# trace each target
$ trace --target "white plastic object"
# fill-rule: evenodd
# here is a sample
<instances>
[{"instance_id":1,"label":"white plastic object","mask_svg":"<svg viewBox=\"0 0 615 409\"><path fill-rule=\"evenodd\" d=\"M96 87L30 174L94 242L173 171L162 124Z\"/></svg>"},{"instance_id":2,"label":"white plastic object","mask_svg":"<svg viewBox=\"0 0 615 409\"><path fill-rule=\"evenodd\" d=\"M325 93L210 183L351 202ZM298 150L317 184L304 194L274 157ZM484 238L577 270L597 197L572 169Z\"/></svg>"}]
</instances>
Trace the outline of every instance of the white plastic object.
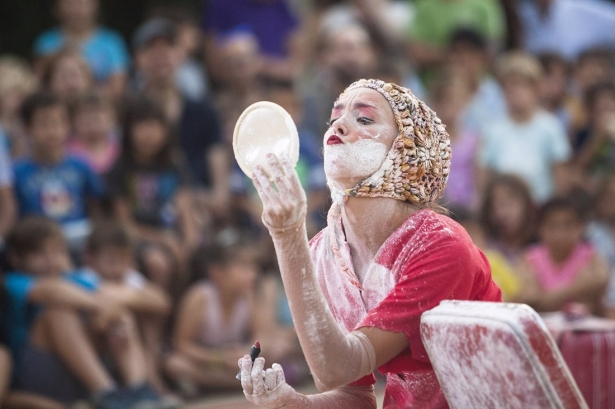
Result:
<instances>
[{"instance_id":1,"label":"white plastic object","mask_svg":"<svg viewBox=\"0 0 615 409\"><path fill-rule=\"evenodd\" d=\"M233 148L235 157L242 171L251 178L255 168L259 165L267 170L266 155L272 153L279 157L283 154L287 156L291 166L295 166L299 157L299 140L296 126L290 115L284 108L272 102L261 101L253 104L246 108L239 118L235 126L233 138Z\"/></svg>"}]
</instances>

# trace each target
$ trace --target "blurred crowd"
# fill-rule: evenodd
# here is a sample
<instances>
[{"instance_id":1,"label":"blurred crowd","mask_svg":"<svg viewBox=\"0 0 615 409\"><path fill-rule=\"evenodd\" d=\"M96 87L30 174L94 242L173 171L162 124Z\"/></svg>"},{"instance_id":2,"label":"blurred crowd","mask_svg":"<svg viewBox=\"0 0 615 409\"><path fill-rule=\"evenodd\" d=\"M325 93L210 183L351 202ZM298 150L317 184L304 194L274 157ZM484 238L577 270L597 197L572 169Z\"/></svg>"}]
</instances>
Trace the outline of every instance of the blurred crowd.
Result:
<instances>
[{"instance_id":1,"label":"blurred crowd","mask_svg":"<svg viewBox=\"0 0 615 409\"><path fill-rule=\"evenodd\" d=\"M2 284L0 295L0 406L8 408L66 408L81 400L101 409L177 407L179 401L238 387L237 362L259 338L267 362L281 362L291 385L310 378L293 327L272 244L260 221L261 204L251 183L235 163L231 144L235 122L246 107L260 100L273 101L289 111L299 130L300 154L297 170L308 197L308 231L311 237L324 226L330 201L322 163L322 142L333 101L354 79L378 78L405 86L435 110L449 131L453 151L451 173L441 205L464 226L491 263L493 275L507 301L528 303L540 312L570 308L599 316L615 317L615 2L600 0L206 0L199 11L168 2L152 7L128 39L113 30L113 19L98 21L98 0L55 0L52 7L58 26L42 32L34 42L30 60L0 54L0 232Z\"/></svg>"}]
</instances>

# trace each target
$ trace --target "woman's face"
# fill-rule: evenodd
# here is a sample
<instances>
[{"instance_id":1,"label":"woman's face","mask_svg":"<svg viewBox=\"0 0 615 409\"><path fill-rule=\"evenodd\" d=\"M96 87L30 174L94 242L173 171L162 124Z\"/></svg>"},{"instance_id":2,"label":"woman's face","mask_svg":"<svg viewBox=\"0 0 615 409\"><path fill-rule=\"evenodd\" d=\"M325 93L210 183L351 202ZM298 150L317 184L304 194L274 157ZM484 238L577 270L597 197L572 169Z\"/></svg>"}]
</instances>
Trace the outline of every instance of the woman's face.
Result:
<instances>
[{"instance_id":1,"label":"woman's face","mask_svg":"<svg viewBox=\"0 0 615 409\"><path fill-rule=\"evenodd\" d=\"M324 136L324 153L325 171L327 178L333 181L341 188L351 188L374 173L380 168L398 133L398 129L392 110L384 97L377 91L367 88L359 88L351 91L342 96L333 109L331 115L330 125Z\"/></svg>"},{"instance_id":2,"label":"woman's face","mask_svg":"<svg viewBox=\"0 0 615 409\"><path fill-rule=\"evenodd\" d=\"M505 186L496 186L492 193L492 202L489 217L492 224L498 227L501 236L510 238L515 236L521 232L524 227L523 224L525 217L526 208L523 199L514 193L512 190Z\"/></svg>"}]
</instances>

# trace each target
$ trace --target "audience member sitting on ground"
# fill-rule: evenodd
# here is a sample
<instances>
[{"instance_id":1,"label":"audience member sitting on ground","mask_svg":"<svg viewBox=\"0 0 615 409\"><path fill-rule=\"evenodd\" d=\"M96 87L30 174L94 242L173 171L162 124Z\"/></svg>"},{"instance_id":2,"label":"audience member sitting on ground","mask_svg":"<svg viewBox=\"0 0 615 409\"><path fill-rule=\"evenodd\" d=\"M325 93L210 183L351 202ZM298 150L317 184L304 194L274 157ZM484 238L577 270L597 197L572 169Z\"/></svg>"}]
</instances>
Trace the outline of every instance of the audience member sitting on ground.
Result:
<instances>
[{"instance_id":1,"label":"audience member sitting on ground","mask_svg":"<svg viewBox=\"0 0 615 409\"><path fill-rule=\"evenodd\" d=\"M613 171L615 167L615 82L610 81L595 85L589 89L585 97L585 106L587 113L587 127L576 135L576 142L579 149L575 163L581 171L585 171L588 175L595 176Z\"/></svg>"},{"instance_id":2,"label":"audience member sitting on ground","mask_svg":"<svg viewBox=\"0 0 615 409\"><path fill-rule=\"evenodd\" d=\"M8 336L15 366L13 389L20 393L9 407L31 407L21 399L28 399L23 393L38 395L67 406L77 400L90 398L101 409L131 408L140 401L158 402L159 398L147 384L147 372L144 355L133 317L110 297L92 291L66 272L70 264L66 243L60 227L51 220L35 216L24 219L16 226L7 240L9 258L15 270L5 276L4 282L8 295L8 303L1 321ZM121 388L99 358L95 345L105 345L105 351L111 355L126 388Z\"/></svg>"},{"instance_id":3,"label":"audience member sitting on ground","mask_svg":"<svg viewBox=\"0 0 615 409\"><path fill-rule=\"evenodd\" d=\"M603 300L609 279L608 264L594 249L592 245L583 241L586 224L584 213L570 197L553 198L542 207L538 221L538 229L539 243L531 247L526 253L524 269L528 275L523 291L529 295L527 302L538 311L560 311L567 303L575 302L584 304L590 312L596 315L603 315Z\"/></svg>"},{"instance_id":4,"label":"audience member sitting on ground","mask_svg":"<svg viewBox=\"0 0 615 409\"><path fill-rule=\"evenodd\" d=\"M608 263L610 275L609 286L606 293L605 302L605 315L611 318L615 319L615 173L610 173L604 175L599 182L596 189L595 202L595 219L588 225L587 234L588 238L596 250Z\"/></svg>"},{"instance_id":5,"label":"audience member sitting on ground","mask_svg":"<svg viewBox=\"0 0 615 409\"><path fill-rule=\"evenodd\" d=\"M105 192L102 181L89 167L86 163L66 154L70 123L66 106L53 94L42 92L31 95L25 100L22 107L22 118L28 132L32 146L32 156L14 162L14 187L20 215L39 215L48 217L60 223L72 251L81 248L91 228L90 221L100 213L100 200Z\"/></svg>"},{"instance_id":6,"label":"audience member sitting on ground","mask_svg":"<svg viewBox=\"0 0 615 409\"><path fill-rule=\"evenodd\" d=\"M530 55L520 52L512 52L500 57L497 72L505 94L508 112L504 118L496 119L483 127L483 140L480 158L481 165L485 171L515 174L523 178L530 188L534 200L539 203L544 203L556 192L564 191L565 181L565 164L571 156L571 148L564 128L554 115L541 109L539 103L539 84L542 77L542 70L537 60Z\"/></svg>"},{"instance_id":7,"label":"audience member sitting on ground","mask_svg":"<svg viewBox=\"0 0 615 409\"><path fill-rule=\"evenodd\" d=\"M177 135L177 143L186 159L188 167L192 173L194 184L205 191L207 198L207 206L215 212L224 213L228 207L228 189L229 159L227 153L222 144L220 124L216 113L207 99L192 100L183 95L176 83L176 77L179 67L181 52L177 43L175 26L171 21L164 19L154 19L144 23L137 28L132 41L135 57L135 71L138 89L148 96L154 99L162 106L171 130Z\"/></svg>"},{"instance_id":8,"label":"audience member sitting on ground","mask_svg":"<svg viewBox=\"0 0 615 409\"><path fill-rule=\"evenodd\" d=\"M463 114L463 125L472 128L477 132L485 124L506 115L506 104L501 87L489 72L491 56L486 38L480 32L467 28L458 28L451 35L448 41L448 60L447 68L457 74L462 76L467 81L471 94L471 98Z\"/></svg>"},{"instance_id":9,"label":"audience member sitting on ground","mask_svg":"<svg viewBox=\"0 0 615 409\"><path fill-rule=\"evenodd\" d=\"M514 269L521 259L528 245L534 238L534 230L535 210L528 187L520 178L510 175L496 175L489 182L484 191L480 216L480 220L486 235L486 248L496 250L503 254Z\"/></svg>"},{"instance_id":10,"label":"audience member sitting on ground","mask_svg":"<svg viewBox=\"0 0 615 409\"><path fill-rule=\"evenodd\" d=\"M171 302L167 294L158 286L150 282L135 269L134 244L127 228L114 221L106 221L95 227L87 242L84 258L87 268L80 271L79 275L92 282L102 295L112 300L123 308L131 312L135 317L144 343L150 382L160 392L166 392L166 388L161 378L159 365L162 343L162 332L171 311Z\"/></svg>"},{"instance_id":11,"label":"audience member sitting on ground","mask_svg":"<svg viewBox=\"0 0 615 409\"><path fill-rule=\"evenodd\" d=\"M29 149L25 132L21 119L20 112L20 108L24 99L36 89L37 83L35 76L26 61L20 59L12 56L0 56L0 138L12 157L17 157L26 155Z\"/></svg>"},{"instance_id":12,"label":"audience member sitting on ground","mask_svg":"<svg viewBox=\"0 0 615 409\"><path fill-rule=\"evenodd\" d=\"M180 304L173 339L173 351L166 361L167 374L182 387L190 386L186 392L194 393L198 389L220 390L222 388L237 388L237 356L243 356L258 336L262 334L264 321L272 317L262 317L260 309L256 302L256 282L259 272L255 249L243 236L233 235L229 238L219 234L216 240L229 242L216 244L196 252L192 264L196 274L201 280L188 289ZM266 344L263 339L263 355L268 355Z\"/></svg>"},{"instance_id":13,"label":"audience member sitting on ground","mask_svg":"<svg viewBox=\"0 0 615 409\"><path fill-rule=\"evenodd\" d=\"M129 54L123 39L119 34L112 30L98 26L96 22L99 4L98 0L55 0L55 14L59 21L60 26L42 33L36 40L34 44L34 53L39 58L48 56L66 47L73 48L79 52L87 62L97 84L111 97L118 97L124 90L129 63Z\"/></svg>"},{"instance_id":14,"label":"audience member sitting on ground","mask_svg":"<svg viewBox=\"0 0 615 409\"><path fill-rule=\"evenodd\" d=\"M121 152L121 148L116 126L116 114L112 103L100 94L93 92L84 95L77 100L72 112L73 136L68 145L68 152L74 156L80 158L87 163L97 174L102 175L108 172L115 163Z\"/></svg>"},{"instance_id":15,"label":"audience member sitting on ground","mask_svg":"<svg viewBox=\"0 0 615 409\"><path fill-rule=\"evenodd\" d=\"M451 143L451 149L455 151L455 155L451 159L451 170L448 184L440 203L446 206L461 207L474 210L479 206L479 187L476 182L477 178L477 162L479 139L479 133L464 120L464 114L468 108L472 97L471 85L467 77L456 71L446 71L433 84L431 101L442 122L446 127Z\"/></svg>"},{"instance_id":16,"label":"audience member sitting on ground","mask_svg":"<svg viewBox=\"0 0 615 409\"><path fill-rule=\"evenodd\" d=\"M199 233L195 228L193 221L193 205L192 194L189 188L189 172L186 168L178 151L167 119L161 107L151 99L144 97L132 101L125 118L123 129L123 151L119 160L107 176L109 192L114 212L120 221L130 227L139 243L137 247L138 257L142 265L142 272L155 283L165 289L172 292L173 287L185 283L184 270L183 265L198 243Z\"/></svg>"},{"instance_id":17,"label":"audience member sitting on ground","mask_svg":"<svg viewBox=\"0 0 615 409\"><path fill-rule=\"evenodd\" d=\"M471 212L463 208L449 208L451 218L461 224L467 231L475 245L481 249L487 258L491 267L492 278L500 288L502 292L502 297L505 302L515 302L523 296L521 289L522 281L519 275L501 252L496 249L488 247L484 230L476 216Z\"/></svg>"},{"instance_id":18,"label":"audience member sitting on ground","mask_svg":"<svg viewBox=\"0 0 615 409\"><path fill-rule=\"evenodd\" d=\"M79 54L78 52L72 49L62 49L57 53L49 57L42 66L41 79L42 86L47 90L57 95L60 99L70 107L85 93L92 90L94 86L92 75L86 62Z\"/></svg>"}]
</instances>

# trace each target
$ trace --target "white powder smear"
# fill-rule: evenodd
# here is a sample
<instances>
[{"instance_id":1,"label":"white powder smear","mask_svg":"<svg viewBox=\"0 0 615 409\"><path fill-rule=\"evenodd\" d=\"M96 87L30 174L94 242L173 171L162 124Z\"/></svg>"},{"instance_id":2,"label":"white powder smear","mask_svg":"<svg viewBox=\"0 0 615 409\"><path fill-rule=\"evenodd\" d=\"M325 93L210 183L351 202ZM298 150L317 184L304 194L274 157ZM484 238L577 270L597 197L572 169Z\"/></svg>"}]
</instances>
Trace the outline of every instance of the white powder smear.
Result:
<instances>
[{"instance_id":1,"label":"white powder smear","mask_svg":"<svg viewBox=\"0 0 615 409\"><path fill-rule=\"evenodd\" d=\"M544 331L544 325L534 312L526 306L517 304L457 302L445 301L438 307L422 316L422 332L424 343L449 404L453 409L478 408L552 408L569 407L561 404L581 393L576 390L569 374L567 380L559 375L551 378L555 372L552 368L558 361L540 357L557 353L556 346ZM533 334L535 340L541 338L537 332L544 332L544 345L537 341L531 341L528 335Z\"/></svg>"},{"instance_id":2,"label":"white powder smear","mask_svg":"<svg viewBox=\"0 0 615 409\"><path fill-rule=\"evenodd\" d=\"M357 142L332 145L325 145L324 150L324 167L327 177L336 181L351 180L358 182L370 176L378 170L384 161L388 150L387 146L378 140L370 139L359 139Z\"/></svg>"}]
</instances>

